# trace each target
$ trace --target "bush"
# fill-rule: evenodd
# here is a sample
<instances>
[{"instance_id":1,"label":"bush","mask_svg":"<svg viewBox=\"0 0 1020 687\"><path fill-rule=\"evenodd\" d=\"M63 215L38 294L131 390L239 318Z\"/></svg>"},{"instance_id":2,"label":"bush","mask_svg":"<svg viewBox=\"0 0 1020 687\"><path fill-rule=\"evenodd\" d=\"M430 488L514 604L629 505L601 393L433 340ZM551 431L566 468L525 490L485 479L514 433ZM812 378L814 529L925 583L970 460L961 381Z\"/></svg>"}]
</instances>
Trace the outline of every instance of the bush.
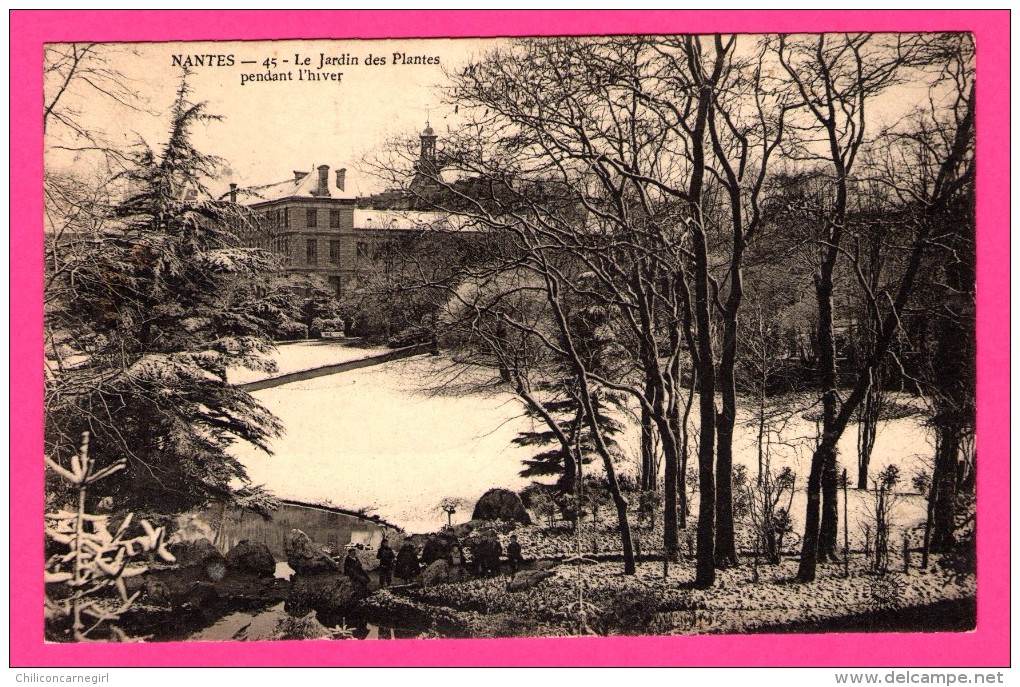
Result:
<instances>
[{"instance_id":1,"label":"bush","mask_svg":"<svg viewBox=\"0 0 1020 687\"><path fill-rule=\"evenodd\" d=\"M487 491L476 504L472 516L472 520L498 520L519 522L526 525L531 525L531 519L524 507L521 498L515 493L506 489L497 488Z\"/></svg>"},{"instance_id":2,"label":"bush","mask_svg":"<svg viewBox=\"0 0 1020 687\"><path fill-rule=\"evenodd\" d=\"M296 321L288 320L280 324L275 333L277 340L288 341L303 339L307 337L308 333L308 328L304 325Z\"/></svg>"},{"instance_id":3,"label":"bush","mask_svg":"<svg viewBox=\"0 0 1020 687\"><path fill-rule=\"evenodd\" d=\"M402 348L410 346L430 343L435 340L435 334L432 329L424 326L416 325L407 328L390 338L387 342L387 346L391 348Z\"/></svg>"},{"instance_id":4,"label":"bush","mask_svg":"<svg viewBox=\"0 0 1020 687\"><path fill-rule=\"evenodd\" d=\"M346 332L346 322L341 318L316 318L312 320L310 335L315 336L321 336L323 332Z\"/></svg>"}]
</instances>

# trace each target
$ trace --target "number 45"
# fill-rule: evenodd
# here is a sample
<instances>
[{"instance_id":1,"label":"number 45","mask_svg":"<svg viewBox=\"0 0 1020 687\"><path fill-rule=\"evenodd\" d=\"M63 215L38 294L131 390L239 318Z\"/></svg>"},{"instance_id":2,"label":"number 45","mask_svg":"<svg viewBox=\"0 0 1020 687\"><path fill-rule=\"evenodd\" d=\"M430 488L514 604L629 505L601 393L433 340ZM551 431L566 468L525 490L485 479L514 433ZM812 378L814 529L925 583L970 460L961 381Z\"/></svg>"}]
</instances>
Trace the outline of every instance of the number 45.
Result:
<instances>
[{"instance_id":1,"label":"number 45","mask_svg":"<svg viewBox=\"0 0 1020 687\"><path fill-rule=\"evenodd\" d=\"M273 58L268 58L263 62L263 66L268 69L277 68L277 60L274 56Z\"/></svg>"}]
</instances>

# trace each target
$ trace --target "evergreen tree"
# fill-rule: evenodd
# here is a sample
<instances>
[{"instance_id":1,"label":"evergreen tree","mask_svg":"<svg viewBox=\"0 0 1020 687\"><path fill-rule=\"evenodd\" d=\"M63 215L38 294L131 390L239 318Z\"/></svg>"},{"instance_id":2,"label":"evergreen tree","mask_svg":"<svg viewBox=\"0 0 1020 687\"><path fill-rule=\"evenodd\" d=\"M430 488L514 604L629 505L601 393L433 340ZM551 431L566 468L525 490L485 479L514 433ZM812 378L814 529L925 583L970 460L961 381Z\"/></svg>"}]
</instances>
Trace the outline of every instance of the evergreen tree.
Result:
<instances>
[{"instance_id":1,"label":"evergreen tree","mask_svg":"<svg viewBox=\"0 0 1020 687\"><path fill-rule=\"evenodd\" d=\"M203 185L219 170L219 161L197 150L190 139L193 126L219 119L206 113L204 104L190 103L185 79L174 103L168 140L158 154L147 147L116 181L123 194L70 250L60 252L60 263L51 264L47 289L48 375L46 387L46 451L53 460L67 464L74 452L76 439L86 430L91 433L94 459L101 465L126 457L127 468L92 492L91 496L115 495L118 506L133 509L183 510L214 498L257 506L272 506L262 490L250 484L243 466L227 452L238 438L268 451L268 441L283 429L276 418L249 394L227 383L227 367L272 368L263 355L271 350L272 309L256 308L252 297L271 272L272 262L264 251L243 247L242 234L251 227L243 208L214 198Z\"/></svg>"},{"instance_id":2,"label":"evergreen tree","mask_svg":"<svg viewBox=\"0 0 1020 687\"><path fill-rule=\"evenodd\" d=\"M544 447L542 451L523 461L525 468L519 473L523 477L559 476L555 487L562 494L572 493L576 484L578 460L583 465L589 464L596 455L596 448L588 425L584 420L581 405L575 395L561 385L560 392L542 404L547 414L554 418L570 445L566 447L533 408L528 408L524 414L536 421L535 429L519 433L513 441L514 445ZM605 444L612 449L618 449L618 443L613 437L623 429L620 423L607 413L608 405L617 401L616 397L605 399L595 397L593 401L599 427L602 431ZM543 385L546 392L553 393L552 385Z\"/></svg>"}]
</instances>

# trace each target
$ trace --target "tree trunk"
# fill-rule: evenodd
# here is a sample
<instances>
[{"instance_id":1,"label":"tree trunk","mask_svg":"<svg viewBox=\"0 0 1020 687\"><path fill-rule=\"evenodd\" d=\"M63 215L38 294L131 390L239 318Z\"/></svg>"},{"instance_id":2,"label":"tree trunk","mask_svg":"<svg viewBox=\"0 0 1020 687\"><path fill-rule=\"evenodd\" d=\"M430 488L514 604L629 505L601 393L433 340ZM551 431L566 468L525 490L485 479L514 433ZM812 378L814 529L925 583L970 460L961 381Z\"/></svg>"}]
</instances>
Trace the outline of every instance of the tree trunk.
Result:
<instances>
[{"instance_id":1,"label":"tree trunk","mask_svg":"<svg viewBox=\"0 0 1020 687\"><path fill-rule=\"evenodd\" d=\"M837 471L837 443L840 433L836 429L837 415L839 411L838 384L838 373L834 329L833 294L833 275L838 254L830 245L826 250L819 272L816 276L816 295L818 307L818 357L820 384L822 391L822 425L823 443L827 448L823 451L816 451L813 459L812 474L816 467L814 463L818 460L821 515L819 530L813 555L817 561L825 562L837 559L838 535ZM805 548L808 539L806 535Z\"/></svg>"},{"instance_id":2,"label":"tree trunk","mask_svg":"<svg viewBox=\"0 0 1020 687\"><path fill-rule=\"evenodd\" d=\"M823 394L822 437L812 457L807 490L807 509L798 578L805 582L813 581L816 576L817 563L828 559L826 543L831 547L835 546L835 523L830 512L830 503L823 503L831 486L831 498L835 497L835 483L836 441L839 435L833 436L838 400L836 388L837 382L836 355L833 331L832 277L836 256L835 250L828 249L818 272L815 276L816 296L818 307L818 351L819 381ZM831 533L831 541L823 543L823 536ZM831 471L831 485L827 481Z\"/></svg>"},{"instance_id":3,"label":"tree trunk","mask_svg":"<svg viewBox=\"0 0 1020 687\"><path fill-rule=\"evenodd\" d=\"M716 562L718 566L727 567L738 565L735 542L735 530L733 514L732 478L733 438L736 419L736 393L735 370L737 351L737 313L742 297L742 282L740 272L740 258L741 252L739 222L734 221L736 234L734 238L733 259L731 266L731 289L724 317L723 348L719 367L718 382L722 403L716 426L717 441L716 540Z\"/></svg>"},{"instance_id":4,"label":"tree trunk","mask_svg":"<svg viewBox=\"0 0 1020 687\"><path fill-rule=\"evenodd\" d=\"M938 435L937 448L930 497L931 501L932 525L929 551L939 553L952 549L956 542L955 535L955 506L958 487L957 472L960 450L960 441L958 429L952 426L937 426Z\"/></svg>"},{"instance_id":5,"label":"tree trunk","mask_svg":"<svg viewBox=\"0 0 1020 687\"><path fill-rule=\"evenodd\" d=\"M664 547L665 555L671 560L679 560L678 493L678 467L680 463L679 448L667 422L662 422L664 432L660 430L660 436L664 459Z\"/></svg>"},{"instance_id":6,"label":"tree trunk","mask_svg":"<svg viewBox=\"0 0 1020 687\"><path fill-rule=\"evenodd\" d=\"M821 562L839 561L838 547L838 524L839 518L838 495L837 452L834 448L827 455L823 466L822 479L822 514L818 548L818 557Z\"/></svg>"},{"instance_id":7,"label":"tree trunk","mask_svg":"<svg viewBox=\"0 0 1020 687\"><path fill-rule=\"evenodd\" d=\"M717 438L717 466L716 513L717 522L716 537L716 564L721 567L730 567L738 565L735 543L735 530L732 503L732 443L735 417L724 410L718 415L716 428ZM726 400L723 404L725 409Z\"/></svg>"},{"instance_id":8,"label":"tree trunk","mask_svg":"<svg viewBox=\"0 0 1020 687\"><path fill-rule=\"evenodd\" d=\"M879 401L876 383L880 384L882 382L872 379L859 414L858 437L858 472L857 489L868 490L868 472L871 457L877 433L877 426L879 418Z\"/></svg>"},{"instance_id":9,"label":"tree trunk","mask_svg":"<svg viewBox=\"0 0 1020 687\"><path fill-rule=\"evenodd\" d=\"M641 425L641 463L640 486L643 491L657 490L658 482L654 419L650 410L642 404L640 421ZM653 380L648 378L645 385L645 398L654 401L656 394L656 386Z\"/></svg>"}]
</instances>

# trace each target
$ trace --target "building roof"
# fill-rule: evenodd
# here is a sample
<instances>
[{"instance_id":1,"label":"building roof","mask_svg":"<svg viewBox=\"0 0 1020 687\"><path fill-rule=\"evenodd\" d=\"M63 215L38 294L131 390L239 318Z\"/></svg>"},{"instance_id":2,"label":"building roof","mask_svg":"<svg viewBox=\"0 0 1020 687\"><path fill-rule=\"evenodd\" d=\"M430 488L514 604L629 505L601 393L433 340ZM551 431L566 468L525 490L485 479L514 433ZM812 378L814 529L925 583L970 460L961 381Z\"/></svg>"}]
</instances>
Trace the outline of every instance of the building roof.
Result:
<instances>
[{"instance_id":1,"label":"building roof","mask_svg":"<svg viewBox=\"0 0 1020 687\"><path fill-rule=\"evenodd\" d=\"M445 213L409 210L379 210L368 208L354 208L354 229L390 230L395 231L422 231L426 230L467 232L479 230L469 218L450 215Z\"/></svg>"},{"instance_id":2,"label":"building roof","mask_svg":"<svg viewBox=\"0 0 1020 687\"><path fill-rule=\"evenodd\" d=\"M329 196L316 195L319 180L317 170L310 172L306 172L298 179L299 172L295 172L295 177L287 180L266 185L238 189L238 202L247 205L251 205L288 198L304 198L353 200L357 197L353 190L353 185L349 182L345 183L346 190L342 191L337 188L332 178L328 179Z\"/></svg>"}]
</instances>

